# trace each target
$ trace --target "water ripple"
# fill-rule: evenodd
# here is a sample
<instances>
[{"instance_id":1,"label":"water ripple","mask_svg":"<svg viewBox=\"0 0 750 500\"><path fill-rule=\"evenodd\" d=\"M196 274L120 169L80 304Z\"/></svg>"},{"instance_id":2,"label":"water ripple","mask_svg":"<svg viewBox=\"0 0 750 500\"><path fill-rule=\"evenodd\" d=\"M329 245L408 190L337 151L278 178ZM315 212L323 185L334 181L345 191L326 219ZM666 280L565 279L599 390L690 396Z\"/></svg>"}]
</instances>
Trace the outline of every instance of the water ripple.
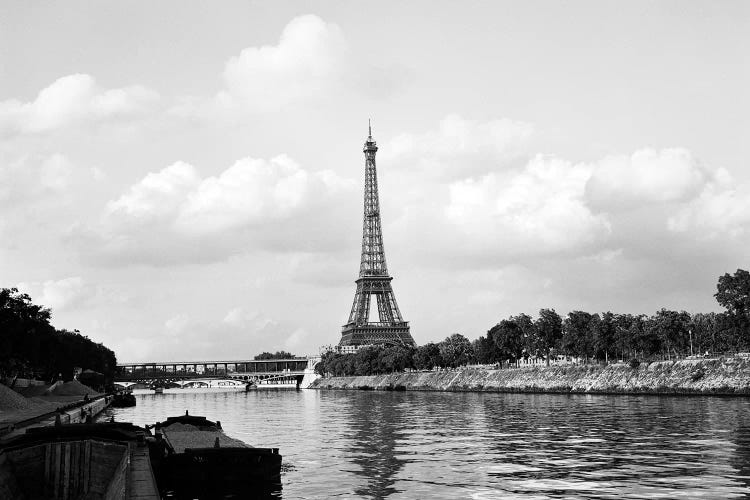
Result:
<instances>
[{"instance_id":1,"label":"water ripple","mask_svg":"<svg viewBox=\"0 0 750 500\"><path fill-rule=\"evenodd\" d=\"M117 419L143 425L185 412L220 420L227 433L254 445L280 448L284 458L282 497L289 499L346 498L524 499L613 498L644 499L705 498L750 498L750 402L744 399L573 395L427 393L355 391L258 391L247 393L188 393L138 396L138 407L109 410Z\"/></svg>"}]
</instances>

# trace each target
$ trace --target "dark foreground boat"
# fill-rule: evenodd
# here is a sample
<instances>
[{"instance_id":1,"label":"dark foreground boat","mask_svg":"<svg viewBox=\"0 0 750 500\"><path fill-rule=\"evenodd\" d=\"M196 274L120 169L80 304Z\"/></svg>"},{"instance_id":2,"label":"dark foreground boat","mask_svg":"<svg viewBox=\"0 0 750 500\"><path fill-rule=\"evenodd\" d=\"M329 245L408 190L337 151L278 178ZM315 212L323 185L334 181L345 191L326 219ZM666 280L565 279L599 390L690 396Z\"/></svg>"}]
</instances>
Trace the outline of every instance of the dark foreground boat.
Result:
<instances>
[{"instance_id":1,"label":"dark foreground boat","mask_svg":"<svg viewBox=\"0 0 750 500\"><path fill-rule=\"evenodd\" d=\"M191 416L187 414L183 416L170 418L154 425L156 441L164 451L159 460L152 452L152 463L162 497L183 499L246 498L260 498L269 496L281 489L280 473L282 457L276 448L255 448L228 436L222 431L220 422L212 422L201 416Z\"/></svg>"},{"instance_id":2,"label":"dark foreground boat","mask_svg":"<svg viewBox=\"0 0 750 500\"><path fill-rule=\"evenodd\" d=\"M149 460L150 454L146 430L127 423L96 423L59 425L26 429L26 433L1 443L0 449L0 498L24 500L49 499L142 499L159 500L159 494Z\"/></svg>"},{"instance_id":3,"label":"dark foreground boat","mask_svg":"<svg viewBox=\"0 0 750 500\"><path fill-rule=\"evenodd\" d=\"M76 499L127 499L131 500L261 498L277 497L281 489L280 475L282 458L277 448L255 448L223 434L220 422L211 422L204 417L190 416L172 417L151 427L141 428L129 423L66 424L26 429L26 433L0 442L0 499L28 500L47 499L71 500Z\"/></svg>"}]
</instances>

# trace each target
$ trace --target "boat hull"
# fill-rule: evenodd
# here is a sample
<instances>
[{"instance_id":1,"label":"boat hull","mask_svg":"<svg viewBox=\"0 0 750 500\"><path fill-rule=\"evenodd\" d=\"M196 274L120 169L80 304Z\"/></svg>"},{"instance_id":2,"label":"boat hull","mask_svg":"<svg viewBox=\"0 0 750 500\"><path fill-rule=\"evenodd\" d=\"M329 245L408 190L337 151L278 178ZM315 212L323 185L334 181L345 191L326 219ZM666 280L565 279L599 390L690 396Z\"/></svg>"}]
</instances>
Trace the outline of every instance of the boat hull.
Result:
<instances>
[{"instance_id":1,"label":"boat hull","mask_svg":"<svg viewBox=\"0 0 750 500\"><path fill-rule=\"evenodd\" d=\"M204 448L200 449L189 449L182 453L169 456L163 461L159 479L160 488L165 496L172 496L176 498L223 498L227 497L252 498L263 492L269 492L281 489L280 471L282 458L277 449L261 448Z\"/></svg>"},{"instance_id":2,"label":"boat hull","mask_svg":"<svg viewBox=\"0 0 750 500\"><path fill-rule=\"evenodd\" d=\"M224 434L220 422L210 422L204 417L186 415L179 417L172 417L155 425L157 442L162 444L164 453L158 463L157 481L163 497L172 498L256 498L281 489L281 467L282 457L276 448L255 448Z\"/></svg>"}]
</instances>

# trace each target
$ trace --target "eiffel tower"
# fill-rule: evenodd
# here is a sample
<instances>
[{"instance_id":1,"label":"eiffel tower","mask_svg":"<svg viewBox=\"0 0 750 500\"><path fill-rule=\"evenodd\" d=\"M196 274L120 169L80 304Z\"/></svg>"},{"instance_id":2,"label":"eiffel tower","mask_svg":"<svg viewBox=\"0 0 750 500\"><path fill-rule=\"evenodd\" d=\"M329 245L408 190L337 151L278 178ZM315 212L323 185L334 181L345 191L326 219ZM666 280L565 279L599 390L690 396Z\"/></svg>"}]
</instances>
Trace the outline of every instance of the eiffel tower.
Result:
<instances>
[{"instance_id":1,"label":"eiffel tower","mask_svg":"<svg viewBox=\"0 0 750 500\"><path fill-rule=\"evenodd\" d=\"M388 273L384 250L379 204L378 189L375 157L378 147L372 137L371 127L368 123L369 134L363 149L365 156L365 182L362 251L360 268L354 300L348 322L342 327L342 336L338 346L360 346L374 344L385 344L411 346L416 345L410 333L408 322L404 321L399 310L391 285L392 278ZM370 307L372 295L376 297L378 317L378 321L370 321Z\"/></svg>"}]
</instances>

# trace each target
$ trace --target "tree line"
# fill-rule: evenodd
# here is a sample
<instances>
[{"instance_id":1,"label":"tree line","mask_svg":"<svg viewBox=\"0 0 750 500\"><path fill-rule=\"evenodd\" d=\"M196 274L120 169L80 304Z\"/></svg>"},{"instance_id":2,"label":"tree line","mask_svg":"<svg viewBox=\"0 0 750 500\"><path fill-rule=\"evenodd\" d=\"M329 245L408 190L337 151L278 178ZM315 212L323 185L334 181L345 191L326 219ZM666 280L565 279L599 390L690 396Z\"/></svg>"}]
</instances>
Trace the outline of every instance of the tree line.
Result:
<instances>
[{"instance_id":1,"label":"tree line","mask_svg":"<svg viewBox=\"0 0 750 500\"><path fill-rule=\"evenodd\" d=\"M55 329L50 323L51 313L49 309L33 304L29 295L21 293L15 288L1 288L0 293L0 378L10 377L37 378L50 381L62 376L63 380L72 380L75 367L91 370L103 374L107 383L112 382L116 366L116 358L114 352L99 343L94 342L76 330Z\"/></svg>"},{"instance_id":2,"label":"tree line","mask_svg":"<svg viewBox=\"0 0 750 500\"><path fill-rule=\"evenodd\" d=\"M295 355L289 352L281 350L274 353L272 353L265 351L259 354L254 356L254 360L262 360L285 359L292 359L296 357Z\"/></svg>"},{"instance_id":3,"label":"tree line","mask_svg":"<svg viewBox=\"0 0 750 500\"><path fill-rule=\"evenodd\" d=\"M584 363L606 362L613 359L648 361L656 359L667 359L695 354L735 352L750 349L750 272L740 269L733 274L725 274L719 278L715 298L725 312L695 313L662 309L651 316L608 312L596 313L573 311L563 318L553 309L541 309L536 319L527 314L513 315L499 322L474 341L456 333L437 343L429 343L415 348L400 346L375 346L363 348L353 354L341 355L331 350L324 354L316 369L322 374L329 373L337 376L378 374L411 369L423 370L438 367L446 368L472 364L513 364L522 359L534 358L549 361L558 355L575 358Z\"/></svg>"}]
</instances>

